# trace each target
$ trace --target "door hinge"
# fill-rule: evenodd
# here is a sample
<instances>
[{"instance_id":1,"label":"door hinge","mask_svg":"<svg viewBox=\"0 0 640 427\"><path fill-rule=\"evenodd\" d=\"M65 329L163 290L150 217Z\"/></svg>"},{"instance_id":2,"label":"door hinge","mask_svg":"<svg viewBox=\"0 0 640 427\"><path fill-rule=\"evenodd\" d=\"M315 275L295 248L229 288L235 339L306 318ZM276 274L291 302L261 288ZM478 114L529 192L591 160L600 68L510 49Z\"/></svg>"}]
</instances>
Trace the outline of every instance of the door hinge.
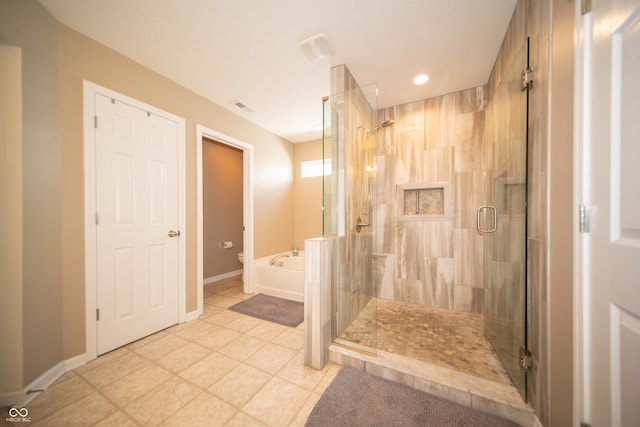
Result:
<instances>
[{"instance_id":1,"label":"door hinge","mask_svg":"<svg viewBox=\"0 0 640 427\"><path fill-rule=\"evenodd\" d=\"M535 69L531 66L522 71L521 76L521 91L523 91L527 89L530 89L533 85L533 79L532 75Z\"/></svg>"},{"instance_id":2,"label":"door hinge","mask_svg":"<svg viewBox=\"0 0 640 427\"><path fill-rule=\"evenodd\" d=\"M519 349L519 363L520 367L523 372L528 372L532 365L532 356L530 351L525 349L521 346Z\"/></svg>"},{"instance_id":3,"label":"door hinge","mask_svg":"<svg viewBox=\"0 0 640 427\"><path fill-rule=\"evenodd\" d=\"M100 217L99 212L96 212L95 215L95 224L98 225L100 224Z\"/></svg>"},{"instance_id":4,"label":"door hinge","mask_svg":"<svg viewBox=\"0 0 640 427\"><path fill-rule=\"evenodd\" d=\"M97 130L98 126L98 119L97 115L94 115L94 128L96 128Z\"/></svg>"},{"instance_id":5,"label":"door hinge","mask_svg":"<svg viewBox=\"0 0 640 427\"><path fill-rule=\"evenodd\" d=\"M99 309L96 309L96 321L99 321L100 319L100 313Z\"/></svg>"},{"instance_id":6,"label":"door hinge","mask_svg":"<svg viewBox=\"0 0 640 427\"><path fill-rule=\"evenodd\" d=\"M581 0L581 14L583 15L592 12L593 7L593 3L592 0Z\"/></svg>"},{"instance_id":7,"label":"door hinge","mask_svg":"<svg viewBox=\"0 0 640 427\"><path fill-rule=\"evenodd\" d=\"M590 231L590 219L588 210L586 206L581 204L579 207L579 232L582 233L589 233Z\"/></svg>"}]
</instances>

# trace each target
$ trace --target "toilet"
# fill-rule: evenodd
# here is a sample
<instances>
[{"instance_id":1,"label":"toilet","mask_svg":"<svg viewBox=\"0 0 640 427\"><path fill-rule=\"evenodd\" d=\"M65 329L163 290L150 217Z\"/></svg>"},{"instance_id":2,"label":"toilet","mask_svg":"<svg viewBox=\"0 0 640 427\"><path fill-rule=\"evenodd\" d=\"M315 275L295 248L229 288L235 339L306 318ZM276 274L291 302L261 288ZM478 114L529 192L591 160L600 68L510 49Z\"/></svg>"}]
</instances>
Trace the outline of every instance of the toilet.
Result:
<instances>
[{"instance_id":1,"label":"toilet","mask_svg":"<svg viewBox=\"0 0 640 427\"><path fill-rule=\"evenodd\" d=\"M242 251L238 253L237 257L240 263L243 264L244 264L244 252ZM244 283L244 266L243 269L242 276L242 280Z\"/></svg>"}]
</instances>

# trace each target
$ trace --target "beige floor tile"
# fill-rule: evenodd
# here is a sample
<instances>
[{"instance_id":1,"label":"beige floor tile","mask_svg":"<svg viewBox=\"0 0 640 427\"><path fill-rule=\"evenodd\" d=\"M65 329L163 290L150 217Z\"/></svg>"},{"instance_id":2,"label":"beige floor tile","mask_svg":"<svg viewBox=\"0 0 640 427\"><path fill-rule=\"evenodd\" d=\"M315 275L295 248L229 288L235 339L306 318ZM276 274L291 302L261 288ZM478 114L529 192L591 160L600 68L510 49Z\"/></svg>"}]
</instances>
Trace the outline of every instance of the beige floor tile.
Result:
<instances>
[{"instance_id":1,"label":"beige floor tile","mask_svg":"<svg viewBox=\"0 0 640 427\"><path fill-rule=\"evenodd\" d=\"M289 427L304 427L307 420L321 396L320 394L312 393L299 411L289 425Z\"/></svg>"},{"instance_id":2,"label":"beige floor tile","mask_svg":"<svg viewBox=\"0 0 640 427\"><path fill-rule=\"evenodd\" d=\"M245 404L270 380L272 376L264 372L250 366L242 364L237 367L212 385L208 390L210 393L239 408Z\"/></svg>"},{"instance_id":3,"label":"beige floor tile","mask_svg":"<svg viewBox=\"0 0 640 427\"><path fill-rule=\"evenodd\" d=\"M244 362L269 373L275 374L293 358L296 356L297 352L271 343L268 343L248 358Z\"/></svg>"},{"instance_id":4,"label":"beige floor tile","mask_svg":"<svg viewBox=\"0 0 640 427\"><path fill-rule=\"evenodd\" d=\"M202 388L206 388L221 378L240 364L240 362L227 356L218 353L214 353L209 356L196 363L179 374L180 377Z\"/></svg>"},{"instance_id":5,"label":"beige floor tile","mask_svg":"<svg viewBox=\"0 0 640 427\"><path fill-rule=\"evenodd\" d=\"M234 287L228 287L225 289L223 289L218 292L218 294L224 296L234 298L242 298L243 294L245 293L241 290L243 289L238 289Z\"/></svg>"},{"instance_id":6,"label":"beige floor tile","mask_svg":"<svg viewBox=\"0 0 640 427\"><path fill-rule=\"evenodd\" d=\"M126 376L132 372L146 365L151 362L131 352L127 353L95 368L80 374L81 376L97 388L103 387L116 380Z\"/></svg>"},{"instance_id":7,"label":"beige floor tile","mask_svg":"<svg viewBox=\"0 0 640 427\"><path fill-rule=\"evenodd\" d=\"M117 405L124 406L160 384L172 377L171 373L161 367L154 364L149 364L120 379L115 381L100 390Z\"/></svg>"},{"instance_id":8,"label":"beige floor tile","mask_svg":"<svg viewBox=\"0 0 640 427\"><path fill-rule=\"evenodd\" d=\"M275 323L266 321L263 321L260 325L246 332L247 335L251 336L267 341L271 341L277 338L284 333L289 330L293 330L292 328Z\"/></svg>"},{"instance_id":9,"label":"beige floor tile","mask_svg":"<svg viewBox=\"0 0 640 427\"><path fill-rule=\"evenodd\" d=\"M237 304L243 300L239 298L231 298L217 294L209 297L209 303L222 308L227 309L231 306Z\"/></svg>"},{"instance_id":10,"label":"beige floor tile","mask_svg":"<svg viewBox=\"0 0 640 427\"><path fill-rule=\"evenodd\" d=\"M127 405L123 408L138 422L145 426L154 426L158 425L202 392L200 389L185 381L177 377L173 377Z\"/></svg>"},{"instance_id":11,"label":"beige floor tile","mask_svg":"<svg viewBox=\"0 0 640 427\"><path fill-rule=\"evenodd\" d=\"M60 411L67 406L81 399L85 396L94 392L96 390L80 377L76 375L60 383L55 383L42 393L26 406L29 411L29 415L32 419L35 422Z\"/></svg>"},{"instance_id":12,"label":"beige floor tile","mask_svg":"<svg viewBox=\"0 0 640 427\"><path fill-rule=\"evenodd\" d=\"M211 350L216 351L242 335L240 332L231 330L221 326L217 326L213 331L197 340L197 343Z\"/></svg>"},{"instance_id":13,"label":"beige floor tile","mask_svg":"<svg viewBox=\"0 0 640 427\"><path fill-rule=\"evenodd\" d=\"M292 328L286 327L286 330L280 335L271 341L275 344L277 344L295 351L299 351L303 350L304 346L304 332L296 328Z\"/></svg>"},{"instance_id":14,"label":"beige floor tile","mask_svg":"<svg viewBox=\"0 0 640 427\"><path fill-rule=\"evenodd\" d=\"M227 324L232 321L236 320L243 316L242 314L235 312L226 310L221 312L206 319L206 321L217 325L223 326Z\"/></svg>"},{"instance_id":15,"label":"beige floor tile","mask_svg":"<svg viewBox=\"0 0 640 427\"><path fill-rule=\"evenodd\" d=\"M319 370L305 366L304 365L304 356L299 353L292 359L278 372L277 376L313 392L323 379L328 369L326 365L324 370Z\"/></svg>"},{"instance_id":16,"label":"beige floor tile","mask_svg":"<svg viewBox=\"0 0 640 427\"><path fill-rule=\"evenodd\" d=\"M248 316L243 316L226 324L225 327L240 332L245 333L265 322L263 320Z\"/></svg>"},{"instance_id":17,"label":"beige floor tile","mask_svg":"<svg viewBox=\"0 0 640 427\"><path fill-rule=\"evenodd\" d=\"M169 332L175 335L177 335L188 340L194 341L207 334L214 330L215 326L214 326L209 323L199 319L197 319L189 322L185 322L168 329Z\"/></svg>"},{"instance_id":18,"label":"beige floor tile","mask_svg":"<svg viewBox=\"0 0 640 427\"><path fill-rule=\"evenodd\" d=\"M226 427L263 427L267 426L267 425L251 417L243 412L237 412L225 426Z\"/></svg>"},{"instance_id":19,"label":"beige floor tile","mask_svg":"<svg viewBox=\"0 0 640 427\"><path fill-rule=\"evenodd\" d=\"M273 377L242 409L256 419L274 427L279 427L288 425L309 397L311 392L277 377Z\"/></svg>"},{"instance_id":20,"label":"beige floor tile","mask_svg":"<svg viewBox=\"0 0 640 427\"><path fill-rule=\"evenodd\" d=\"M194 343L190 343L167 355L162 357L155 362L173 373L179 373L186 369L200 360L210 355L211 351L201 346Z\"/></svg>"},{"instance_id":21,"label":"beige floor tile","mask_svg":"<svg viewBox=\"0 0 640 427\"><path fill-rule=\"evenodd\" d=\"M160 425L172 427L177 426L182 426L199 427L197 426L209 427L224 426L227 421L238 411L230 405L205 392L199 395L184 406Z\"/></svg>"},{"instance_id":22,"label":"beige floor tile","mask_svg":"<svg viewBox=\"0 0 640 427\"><path fill-rule=\"evenodd\" d=\"M189 341L181 337L176 336L172 334L167 334L167 335L158 340L157 340L139 348L134 349L134 352L151 360L156 360L170 353L183 347L189 343Z\"/></svg>"},{"instance_id":23,"label":"beige floor tile","mask_svg":"<svg viewBox=\"0 0 640 427\"><path fill-rule=\"evenodd\" d=\"M243 361L249 357L265 345L268 343L262 340L245 335L243 335L225 346L218 350L218 352L238 360Z\"/></svg>"},{"instance_id":24,"label":"beige floor tile","mask_svg":"<svg viewBox=\"0 0 640 427\"><path fill-rule=\"evenodd\" d=\"M205 301L203 305L203 315L202 315L198 318L203 321L206 321L211 317L224 311L226 309L209 304Z\"/></svg>"},{"instance_id":25,"label":"beige floor tile","mask_svg":"<svg viewBox=\"0 0 640 427\"><path fill-rule=\"evenodd\" d=\"M82 373L96 368L113 360L125 354L130 354L130 350L125 347L121 347L104 354L103 354L98 357L79 367L73 371L77 373Z\"/></svg>"},{"instance_id":26,"label":"beige floor tile","mask_svg":"<svg viewBox=\"0 0 640 427\"><path fill-rule=\"evenodd\" d=\"M117 412L117 408L101 395L98 392L94 391L79 400L77 400L63 409L57 411L41 421L34 420L35 425L68 427L75 426L84 426L93 425L114 413Z\"/></svg>"},{"instance_id":27,"label":"beige floor tile","mask_svg":"<svg viewBox=\"0 0 640 427\"><path fill-rule=\"evenodd\" d=\"M166 329L143 338L126 345L125 348L132 350L139 348L165 337L168 333ZM99 356L102 357L104 356Z\"/></svg>"},{"instance_id":28,"label":"beige floor tile","mask_svg":"<svg viewBox=\"0 0 640 427\"><path fill-rule=\"evenodd\" d=\"M134 421L130 419L127 415L120 411L114 413L108 417L96 423L94 427L136 427L137 425Z\"/></svg>"}]
</instances>

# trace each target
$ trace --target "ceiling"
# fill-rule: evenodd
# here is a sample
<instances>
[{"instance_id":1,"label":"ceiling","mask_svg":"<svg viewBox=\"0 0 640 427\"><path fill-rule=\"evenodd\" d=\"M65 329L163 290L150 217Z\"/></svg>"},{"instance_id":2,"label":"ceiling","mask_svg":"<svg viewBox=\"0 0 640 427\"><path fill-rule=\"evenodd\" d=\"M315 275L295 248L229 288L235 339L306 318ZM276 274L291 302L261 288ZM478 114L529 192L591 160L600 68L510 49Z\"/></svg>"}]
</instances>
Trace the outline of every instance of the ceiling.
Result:
<instances>
[{"instance_id":1,"label":"ceiling","mask_svg":"<svg viewBox=\"0 0 640 427\"><path fill-rule=\"evenodd\" d=\"M322 122L322 97L330 94L330 67L345 63L360 85L378 84L378 108L402 104L486 84L517 0L169 0L38 0L60 22L126 56L219 105L294 143L319 139L322 132L312 129ZM324 32L336 53L312 63L299 49L298 42ZM430 81L422 86L414 86L411 81L418 73L428 73ZM249 107L242 110L236 106L237 101Z\"/></svg>"}]
</instances>

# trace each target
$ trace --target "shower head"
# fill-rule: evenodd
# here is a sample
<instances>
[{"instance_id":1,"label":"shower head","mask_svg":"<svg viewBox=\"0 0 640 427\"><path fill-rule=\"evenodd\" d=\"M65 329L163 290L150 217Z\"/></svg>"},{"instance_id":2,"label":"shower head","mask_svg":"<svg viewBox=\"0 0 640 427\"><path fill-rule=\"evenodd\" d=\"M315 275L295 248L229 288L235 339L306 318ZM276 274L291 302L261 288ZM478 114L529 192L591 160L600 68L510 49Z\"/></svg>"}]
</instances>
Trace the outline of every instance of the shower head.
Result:
<instances>
[{"instance_id":1,"label":"shower head","mask_svg":"<svg viewBox=\"0 0 640 427\"><path fill-rule=\"evenodd\" d=\"M376 131L380 129L381 128L383 128L391 126L395 122L393 119L389 119L387 120L373 128L369 130L367 130L367 133L371 133Z\"/></svg>"}]
</instances>

